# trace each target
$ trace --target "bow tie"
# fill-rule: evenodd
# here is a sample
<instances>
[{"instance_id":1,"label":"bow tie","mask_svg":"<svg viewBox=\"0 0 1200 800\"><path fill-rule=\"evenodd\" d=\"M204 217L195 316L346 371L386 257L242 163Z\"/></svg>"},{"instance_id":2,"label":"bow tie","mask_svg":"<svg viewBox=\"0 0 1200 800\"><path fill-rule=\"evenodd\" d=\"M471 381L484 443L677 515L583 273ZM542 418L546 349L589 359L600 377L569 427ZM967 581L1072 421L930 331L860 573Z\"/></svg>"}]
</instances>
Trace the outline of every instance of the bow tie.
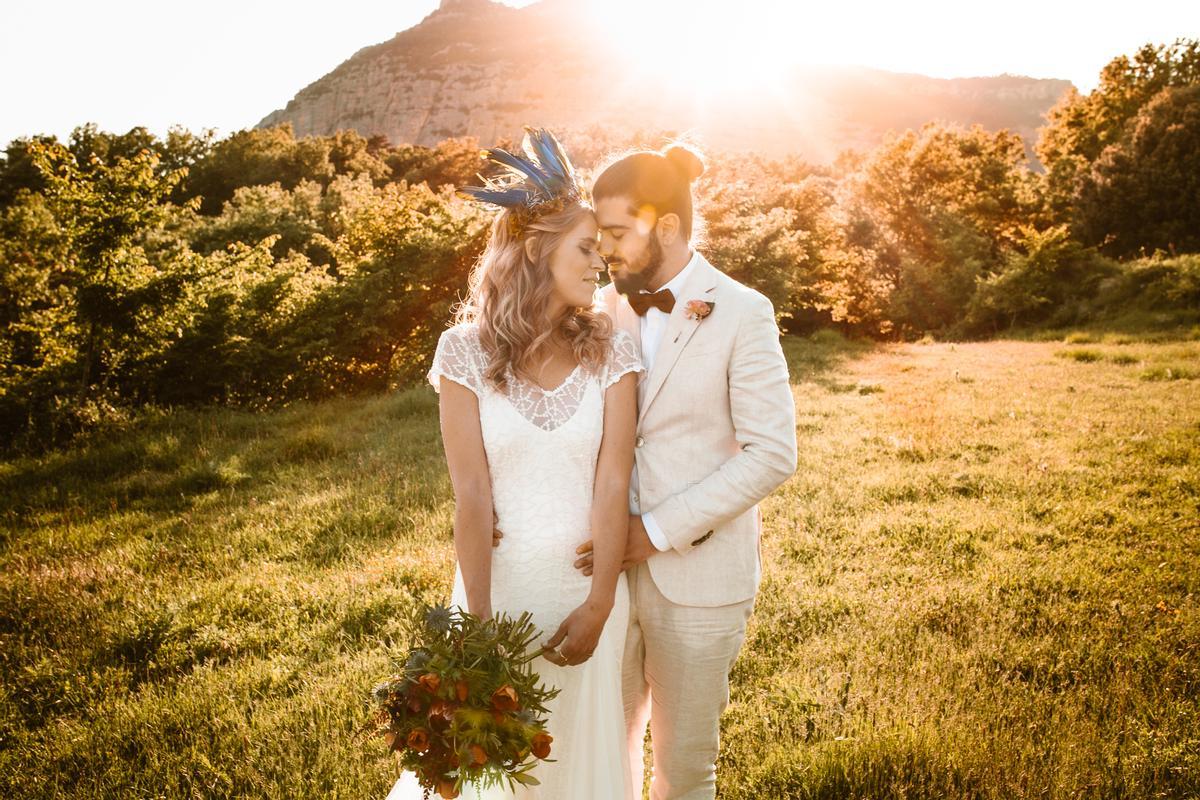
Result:
<instances>
[{"instance_id":1,"label":"bow tie","mask_svg":"<svg viewBox=\"0 0 1200 800\"><path fill-rule=\"evenodd\" d=\"M662 289L653 293L635 293L627 296L629 302L634 311L640 316L644 316L650 307L655 307L668 314L674 309L675 297L669 289Z\"/></svg>"}]
</instances>

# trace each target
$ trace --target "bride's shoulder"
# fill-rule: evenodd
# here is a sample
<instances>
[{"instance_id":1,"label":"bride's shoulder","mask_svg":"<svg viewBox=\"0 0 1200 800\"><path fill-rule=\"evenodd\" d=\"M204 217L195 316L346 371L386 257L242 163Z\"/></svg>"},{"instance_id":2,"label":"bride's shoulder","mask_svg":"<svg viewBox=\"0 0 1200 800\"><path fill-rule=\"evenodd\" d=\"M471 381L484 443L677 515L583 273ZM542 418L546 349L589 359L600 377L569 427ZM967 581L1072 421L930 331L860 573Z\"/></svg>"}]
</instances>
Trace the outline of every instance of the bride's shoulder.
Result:
<instances>
[{"instance_id":1,"label":"bride's shoulder","mask_svg":"<svg viewBox=\"0 0 1200 800\"><path fill-rule=\"evenodd\" d=\"M639 348L638 343L630 333L623 329L618 328L613 331L611 338L611 347L614 358L618 360L632 356L637 358Z\"/></svg>"},{"instance_id":2,"label":"bride's shoulder","mask_svg":"<svg viewBox=\"0 0 1200 800\"><path fill-rule=\"evenodd\" d=\"M459 322L442 331L439 338L439 345L454 346L466 346L474 348L479 343L479 331L477 322Z\"/></svg>"},{"instance_id":3,"label":"bride's shoulder","mask_svg":"<svg viewBox=\"0 0 1200 800\"><path fill-rule=\"evenodd\" d=\"M632 345L635 341L633 336L626 330L622 328L614 328L611 338L614 348Z\"/></svg>"},{"instance_id":4,"label":"bride's shoulder","mask_svg":"<svg viewBox=\"0 0 1200 800\"><path fill-rule=\"evenodd\" d=\"M622 329L615 329L610 340L610 355L604 372L603 383L606 388L627 372L640 372L644 371L640 356L638 344L630 333Z\"/></svg>"}]
</instances>

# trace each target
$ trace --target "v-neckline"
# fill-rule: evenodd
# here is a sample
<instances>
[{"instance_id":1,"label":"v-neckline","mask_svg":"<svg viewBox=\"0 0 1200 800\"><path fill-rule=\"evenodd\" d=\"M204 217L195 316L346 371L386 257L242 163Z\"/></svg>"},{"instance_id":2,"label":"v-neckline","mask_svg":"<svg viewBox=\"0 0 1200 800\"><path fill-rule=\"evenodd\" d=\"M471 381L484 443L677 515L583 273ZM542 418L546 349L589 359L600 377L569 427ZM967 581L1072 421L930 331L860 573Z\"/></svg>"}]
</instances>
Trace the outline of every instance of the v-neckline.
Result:
<instances>
[{"instance_id":1,"label":"v-neckline","mask_svg":"<svg viewBox=\"0 0 1200 800\"><path fill-rule=\"evenodd\" d=\"M534 389L536 389L544 395L552 395L556 394L569 384L579 370L583 366L581 362L576 365L559 384L559 385L552 389L547 389L536 383L523 380L519 376L513 375L517 380Z\"/></svg>"}]
</instances>

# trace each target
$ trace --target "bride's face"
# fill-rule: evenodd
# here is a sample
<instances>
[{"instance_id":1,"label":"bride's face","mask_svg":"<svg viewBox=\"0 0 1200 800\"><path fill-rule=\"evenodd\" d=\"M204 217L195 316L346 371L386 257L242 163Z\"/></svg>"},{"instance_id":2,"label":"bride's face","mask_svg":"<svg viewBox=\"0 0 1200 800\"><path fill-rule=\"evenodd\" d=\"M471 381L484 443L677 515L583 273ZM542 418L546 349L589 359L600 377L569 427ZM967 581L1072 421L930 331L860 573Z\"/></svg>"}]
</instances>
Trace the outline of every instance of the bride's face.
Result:
<instances>
[{"instance_id":1,"label":"bride's face","mask_svg":"<svg viewBox=\"0 0 1200 800\"><path fill-rule=\"evenodd\" d=\"M597 224L592 213L582 215L577 223L562 239L549 258L549 269L552 279L552 303L563 308L588 307L592 305L594 293L598 286L604 265L597 251Z\"/></svg>"}]
</instances>

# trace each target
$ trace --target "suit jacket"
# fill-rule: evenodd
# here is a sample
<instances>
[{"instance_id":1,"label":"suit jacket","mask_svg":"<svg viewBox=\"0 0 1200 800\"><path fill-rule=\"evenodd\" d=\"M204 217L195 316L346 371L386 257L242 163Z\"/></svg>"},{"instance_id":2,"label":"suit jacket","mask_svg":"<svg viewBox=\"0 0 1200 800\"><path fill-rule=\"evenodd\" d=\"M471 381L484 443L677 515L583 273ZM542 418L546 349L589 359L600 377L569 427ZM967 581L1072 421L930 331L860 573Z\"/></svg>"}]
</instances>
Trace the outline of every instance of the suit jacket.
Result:
<instances>
[{"instance_id":1,"label":"suit jacket","mask_svg":"<svg viewBox=\"0 0 1200 800\"><path fill-rule=\"evenodd\" d=\"M650 557L647 566L660 592L675 604L716 607L753 598L761 579L760 514L756 504L796 470L795 407L772 305L764 295L733 280L701 257L681 288L650 372L641 376L635 458L638 480L631 488L631 507L637 513L651 512L672 546ZM615 326L626 330L640 343L639 317L611 284L601 290L601 299ZM709 317L688 320L686 307L689 300L704 300L713 306Z\"/></svg>"}]
</instances>

